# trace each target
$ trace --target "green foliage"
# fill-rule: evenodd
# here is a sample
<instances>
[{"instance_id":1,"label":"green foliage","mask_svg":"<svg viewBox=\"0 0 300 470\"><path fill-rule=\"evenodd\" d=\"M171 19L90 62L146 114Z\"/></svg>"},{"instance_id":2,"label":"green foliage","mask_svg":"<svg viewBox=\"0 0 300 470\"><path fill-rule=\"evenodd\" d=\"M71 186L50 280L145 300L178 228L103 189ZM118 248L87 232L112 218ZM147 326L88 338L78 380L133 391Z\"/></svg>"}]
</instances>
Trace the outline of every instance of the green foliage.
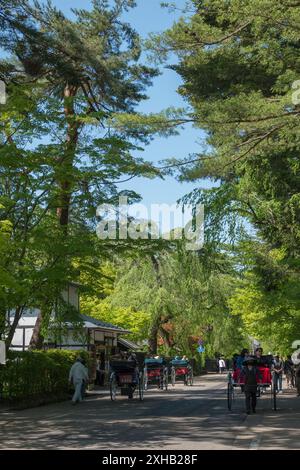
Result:
<instances>
[{"instance_id":1,"label":"green foliage","mask_svg":"<svg viewBox=\"0 0 300 470\"><path fill-rule=\"evenodd\" d=\"M259 234L271 243L284 244L290 254L298 252L299 242L299 170L298 107L293 101L293 82L298 78L298 51L299 33L296 20L300 17L300 7L296 4L258 0L246 2L239 0L229 2L193 0L189 2L194 13L180 19L172 29L153 39L152 46L156 55L160 50L164 55L171 51L178 55L179 63L173 67L184 81L178 92L192 105L192 112L187 113L186 120L192 119L195 125L206 131L207 152L197 155L190 163L180 167L181 178L192 180L204 177L213 179L226 188L227 200L224 200L224 191L214 190L215 201L219 201L219 207L231 208L231 214L224 212L223 216L232 219L234 214L247 218L256 228ZM205 197L205 191L194 194L194 198Z\"/></svg>"},{"instance_id":2,"label":"green foliage","mask_svg":"<svg viewBox=\"0 0 300 470\"><path fill-rule=\"evenodd\" d=\"M182 119L182 124L186 123L184 109L176 109L172 107L158 113L151 113L146 115L141 113L120 113L112 116L109 125L128 136L141 139L146 142L154 138L155 134L161 137L167 137L179 134L179 127Z\"/></svg>"},{"instance_id":3,"label":"green foliage","mask_svg":"<svg viewBox=\"0 0 300 470\"><path fill-rule=\"evenodd\" d=\"M2 325L9 310L14 310L21 316L25 307L37 307L42 311L43 331L47 331L51 310L56 309L56 323L61 324L76 316L62 301L61 294L68 282L92 275L99 258L111 256L113 251L122 251L127 243L114 244L109 241L99 241L95 234L97 207L103 203L117 203L119 195L127 195L131 203L140 199L134 191L119 190L119 180L141 175L152 177L158 173L152 166L133 153L141 148L123 132L106 128L114 115L134 112L135 107L145 96L145 91L156 71L140 62L141 45L138 35L122 18L123 12L134 6L134 1L93 1L91 10L76 10L71 21L50 4L15 0L2 2L0 9L0 46L4 53L0 61L0 77L7 85L7 104L1 106L0 129L0 221L9 221L11 228L0 263L0 312ZM8 347L11 342L14 326L5 332Z\"/></svg>"},{"instance_id":4,"label":"green foliage","mask_svg":"<svg viewBox=\"0 0 300 470\"><path fill-rule=\"evenodd\" d=\"M70 317L76 324L76 312L70 310L61 299L61 292L68 281L80 281L87 286L83 288L82 312L131 329L135 340L148 339L153 352L159 338L167 351L195 354L195 337L204 336L209 356L218 351L228 355L240 348L248 333L285 352L298 335L299 321L300 172L299 105L295 103L293 83L299 76L299 30L300 8L297 3L268 0L190 0L179 21L162 35L151 37L148 43L158 60L164 60L174 51L178 59L172 67L181 77L179 92L189 105L188 109L170 109L148 115L138 114L135 109L157 71L140 63L141 45L137 33L122 20L123 13L135 5L134 1L94 1L91 10L76 10L72 20L50 5L16 0L3 0L0 9L0 41L6 56L0 61L0 79L7 83L9 101L0 111L0 333L6 335L5 314L12 308L20 311L27 306L42 308L45 332L54 305L58 305L56 323L59 329ZM204 203L206 222L206 246L200 253L187 253L180 244L167 247L159 241L155 244L100 241L95 237L96 207L103 203L115 203L120 195L127 195L131 203L140 199L134 191L119 191L119 180L142 176L153 177L162 175L157 168L135 156L136 150L143 151L138 142L146 143L155 135L175 135L186 121L205 131L206 150L182 161L170 160L164 166L165 173L175 172L180 180L198 181L204 177L215 184L208 190L197 188L184 198L184 202Z\"/></svg>"},{"instance_id":5,"label":"green foliage","mask_svg":"<svg viewBox=\"0 0 300 470\"><path fill-rule=\"evenodd\" d=\"M242 319L248 333L259 340L275 353L288 354L293 353L292 344L299 337L300 319L300 293L299 280L293 269L288 269L283 250L263 248L260 243L253 246L247 246L243 249L248 251L248 268L235 291L230 297L229 302L232 314Z\"/></svg>"},{"instance_id":6,"label":"green foliage","mask_svg":"<svg viewBox=\"0 0 300 470\"><path fill-rule=\"evenodd\" d=\"M169 30L158 36L153 35L148 43L157 59L164 61L174 52L177 56L177 63L171 67L181 76L182 84L178 91L191 107L186 112L185 120L204 130L206 151L180 161L172 161L180 180L196 181L205 178L215 183L215 187L208 190L197 188L184 199L189 202L201 202L205 204L206 220L206 240L218 247L223 243L239 246L240 252L235 261L241 276L241 285L229 302L233 312L243 320L246 332L272 344L272 348L286 353L299 335L299 304L297 300L299 279L300 214L299 105L295 100L299 95L296 81L299 77L299 33L300 5L296 2L264 0L229 0L190 0L188 14L184 16ZM240 242L254 240L247 246ZM177 123L182 124L184 116Z\"/></svg>"},{"instance_id":7,"label":"green foliage","mask_svg":"<svg viewBox=\"0 0 300 470\"><path fill-rule=\"evenodd\" d=\"M129 339L136 342L143 342L147 337L151 317L149 313L140 310L136 311L131 307L118 307L112 304L109 297L105 300L83 299L81 303L82 307L82 312L97 319L108 322L123 328L131 332Z\"/></svg>"},{"instance_id":8,"label":"green foliage","mask_svg":"<svg viewBox=\"0 0 300 470\"><path fill-rule=\"evenodd\" d=\"M162 250L146 257L137 256L133 259L124 259L116 260L114 278L107 296L85 296L82 302L82 310L94 317L106 320L133 331L132 339L148 343L149 348L153 348L152 341L159 344L162 352L168 355L172 354L185 353L200 358L196 352L197 338L204 337L208 355L212 355L217 351L221 351L225 354L231 354L242 347L244 339L241 320L230 314L227 304L228 293L236 283L236 273L229 256L207 248L201 253L186 252L179 244L177 250L171 251ZM105 266L105 274L109 272ZM97 279L101 279L100 272Z\"/></svg>"},{"instance_id":9,"label":"green foliage","mask_svg":"<svg viewBox=\"0 0 300 470\"><path fill-rule=\"evenodd\" d=\"M108 322L121 327L132 332L129 339L139 342L146 339L150 321L150 315L146 311L138 310L131 306L127 307L123 307L114 301L116 293L119 289L116 278L120 276L120 267L117 262L103 262L100 267L94 270L91 275L83 274L81 278L82 283L89 286L83 293L81 300L81 312L94 318ZM126 263L126 257L124 256L118 261Z\"/></svg>"},{"instance_id":10,"label":"green foliage","mask_svg":"<svg viewBox=\"0 0 300 470\"><path fill-rule=\"evenodd\" d=\"M2 398L11 401L41 400L42 399L46 402L51 396L62 397L66 397L69 391L68 376L70 368L79 355L85 358L88 363L89 357L87 351L77 351L50 350L46 351L34 351L18 352L10 351L6 365L0 367L0 381Z\"/></svg>"}]
</instances>

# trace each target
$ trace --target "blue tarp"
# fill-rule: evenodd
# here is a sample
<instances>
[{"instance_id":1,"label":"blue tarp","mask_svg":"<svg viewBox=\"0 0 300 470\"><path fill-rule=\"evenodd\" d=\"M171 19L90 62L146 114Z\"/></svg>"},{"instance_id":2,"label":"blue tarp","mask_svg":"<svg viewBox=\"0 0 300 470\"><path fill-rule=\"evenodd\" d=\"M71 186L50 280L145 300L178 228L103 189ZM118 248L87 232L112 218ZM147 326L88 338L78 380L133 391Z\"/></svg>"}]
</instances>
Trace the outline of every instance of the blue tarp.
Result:
<instances>
[{"instance_id":1,"label":"blue tarp","mask_svg":"<svg viewBox=\"0 0 300 470\"><path fill-rule=\"evenodd\" d=\"M145 364L151 364L149 363L153 364L157 363L158 364L162 364L164 363L164 359L162 358L157 359L153 358L146 358L145 360Z\"/></svg>"},{"instance_id":2,"label":"blue tarp","mask_svg":"<svg viewBox=\"0 0 300 470\"><path fill-rule=\"evenodd\" d=\"M169 363L172 365L188 366L189 365L189 361L184 360L180 360L174 359Z\"/></svg>"}]
</instances>

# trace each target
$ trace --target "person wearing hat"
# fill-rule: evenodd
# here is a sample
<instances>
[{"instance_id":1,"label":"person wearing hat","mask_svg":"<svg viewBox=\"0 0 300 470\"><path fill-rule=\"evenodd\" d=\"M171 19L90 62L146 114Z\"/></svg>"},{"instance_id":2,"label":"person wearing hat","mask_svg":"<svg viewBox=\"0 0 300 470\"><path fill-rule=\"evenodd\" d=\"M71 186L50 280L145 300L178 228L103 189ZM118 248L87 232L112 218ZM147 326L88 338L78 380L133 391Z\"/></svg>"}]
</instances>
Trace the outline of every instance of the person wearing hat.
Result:
<instances>
[{"instance_id":1,"label":"person wearing hat","mask_svg":"<svg viewBox=\"0 0 300 470\"><path fill-rule=\"evenodd\" d=\"M75 390L74 394L72 398L72 404L74 405L78 402L82 402L83 399L82 394L82 387L85 382L88 382L89 377L88 376L88 371L87 367L85 367L83 358L78 357L75 362L72 366L70 370L69 377L69 383L73 383Z\"/></svg>"},{"instance_id":2,"label":"person wearing hat","mask_svg":"<svg viewBox=\"0 0 300 470\"><path fill-rule=\"evenodd\" d=\"M245 363L241 372L241 376L244 380L244 387L246 407L246 413L249 414L251 413L251 408L253 413L256 413L256 404L257 400L256 398L258 379L261 378L261 374L259 370L256 366L256 361L254 358L250 358L243 362Z\"/></svg>"}]
</instances>

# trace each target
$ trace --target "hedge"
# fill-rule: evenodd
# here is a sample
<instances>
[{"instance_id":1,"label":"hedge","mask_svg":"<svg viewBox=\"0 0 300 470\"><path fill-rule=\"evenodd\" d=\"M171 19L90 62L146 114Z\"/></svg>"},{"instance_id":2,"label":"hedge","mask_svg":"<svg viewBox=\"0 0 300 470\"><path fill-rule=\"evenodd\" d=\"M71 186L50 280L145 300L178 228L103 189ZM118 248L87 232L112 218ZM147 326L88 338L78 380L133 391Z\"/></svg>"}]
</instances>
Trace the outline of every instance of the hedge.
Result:
<instances>
[{"instance_id":1,"label":"hedge","mask_svg":"<svg viewBox=\"0 0 300 470\"><path fill-rule=\"evenodd\" d=\"M21 402L29 400L34 400L46 402L51 401L57 397L67 397L70 391L70 387L68 381L68 377L70 368L79 355L89 361L89 354L85 351L81 351L57 350L37 351L27 351L21 352L9 351L6 365L0 367L0 392L2 400L13 402Z\"/></svg>"}]
</instances>

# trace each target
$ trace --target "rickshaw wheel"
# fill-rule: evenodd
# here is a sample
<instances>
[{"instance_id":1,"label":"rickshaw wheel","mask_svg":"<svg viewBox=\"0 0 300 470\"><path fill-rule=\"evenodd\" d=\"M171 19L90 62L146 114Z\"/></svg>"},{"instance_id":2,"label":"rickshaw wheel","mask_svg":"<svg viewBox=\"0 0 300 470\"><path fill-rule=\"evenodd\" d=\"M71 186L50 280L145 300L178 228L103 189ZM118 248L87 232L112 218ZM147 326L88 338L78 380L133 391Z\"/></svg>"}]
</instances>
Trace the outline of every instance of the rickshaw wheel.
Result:
<instances>
[{"instance_id":1,"label":"rickshaw wheel","mask_svg":"<svg viewBox=\"0 0 300 470\"><path fill-rule=\"evenodd\" d=\"M159 379L159 382L158 387L160 390L164 390L164 378L162 375Z\"/></svg>"},{"instance_id":2,"label":"rickshaw wheel","mask_svg":"<svg viewBox=\"0 0 300 470\"><path fill-rule=\"evenodd\" d=\"M111 401L115 401L116 399L117 389L117 385L116 378L115 374L112 374L110 380L110 393Z\"/></svg>"},{"instance_id":3,"label":"rickshaw wheel","mask_svg":"<svg viewBox=\"0 0 300 470\"><path fill-rule=\"evenodd\" d=\"M232 409L233 400L234 396L234 388L231 382L229 382L227 388L227 398L228 410L231 411Z\"/></svg>"},{"instance_id":4,"label":"rickshaw wheel","mask_svg":"<svg viewBox=\"0 0 300 470\"><path fill-rule=\"evenodd\" d=\"M164 373L163 380L163 389L167 391L168 389L168 374L166 373Z\"/></svg>"},{"instance_id":5,"label":"rickshaw wheel","mask_svg":"<svg viewBox=\"0 0 300 470\"><path fill-rule=\"evenodd\" d=\"M142 401L143 401L144 397L144 386L145 388L144 381L144 374L140 373L139 378L138 388L139 390L139 400Z\"/></svg>"},{"instance_id":6,"label":"rickshaw wheel","mask_svg":"<svg viewBox=\"0 0 300 470\"><path fill-rule=\"evenodd\" d=\"M143 381L143 385L145 392L148 388L148 382L147 373L142 377L144 377Z\"/></svg>"},{"instance_id":7,"label":"rickshaw wheel","mask_svg":"<svg viewBox=\"0 0 300 470\"><path fill-rule=\"evenodd\" d=\"M176 373L174 368L172 368L171 371L171 382L173 387L175 386L176 378Z\"/></svg>"},{"instance_id":8,"label":"rickshaw wheel","mask_svg":"<svg viewBox=\"0 0 300 470\"><path fill-rule=\"evenodd\" d=\"M277 400L276 387L275 376L273 372L272 378L271 391L273 406L273 410L276 411L277 411Z\"/></svg>"}]
</instances>

